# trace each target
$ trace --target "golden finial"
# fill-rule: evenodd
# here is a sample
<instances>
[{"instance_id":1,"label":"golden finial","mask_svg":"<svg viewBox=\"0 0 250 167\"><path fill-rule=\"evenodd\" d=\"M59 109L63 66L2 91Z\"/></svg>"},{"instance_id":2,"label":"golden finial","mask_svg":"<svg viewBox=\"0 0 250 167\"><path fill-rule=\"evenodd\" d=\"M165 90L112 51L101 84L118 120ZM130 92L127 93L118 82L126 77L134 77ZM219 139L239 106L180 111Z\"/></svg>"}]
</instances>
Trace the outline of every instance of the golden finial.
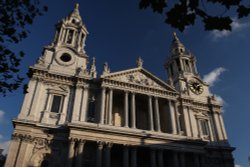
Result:
<instances>
[{"instance_id":1,"label":"golden finial","mask_svg":"<svg viewBox=\"0 0 250 167\"><path fill-rule=\"evenodd\" d=\"M76 3L75 8L76 9L78 10L79 8L79 3Z\"/></svg>"}]
</instances>

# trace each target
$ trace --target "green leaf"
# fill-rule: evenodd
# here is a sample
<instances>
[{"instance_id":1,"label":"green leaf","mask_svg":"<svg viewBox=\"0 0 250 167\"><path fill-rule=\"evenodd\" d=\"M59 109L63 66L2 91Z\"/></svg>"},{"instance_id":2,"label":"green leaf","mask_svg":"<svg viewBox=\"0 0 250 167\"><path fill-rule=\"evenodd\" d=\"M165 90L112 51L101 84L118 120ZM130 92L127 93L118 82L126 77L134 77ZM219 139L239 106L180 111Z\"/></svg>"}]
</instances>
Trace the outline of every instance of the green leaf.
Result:
<instances>
[{"instance_id":1,"label":"green leaf","mask_svg":"<svg viewBox=\"0 0 250 167\"><path fill-rule=\"evenodd\" d=\"M205 25L205 30L230 30L231 32L231 27L232 19L229 17L210 17L212 16L205 18L203 21Z\"/></svg>"},{"instance_id":2,"label":"green leaf","mask_svg":"<svg viewBox=\"0 0 250 167\"><path fill-rule=\"evenodd\" d=\"M248 16L250 13L250 8L248 8L242 5L240 5L237 10L238 14L239 19L240 18Z\"/></svg>"}]
</instances>

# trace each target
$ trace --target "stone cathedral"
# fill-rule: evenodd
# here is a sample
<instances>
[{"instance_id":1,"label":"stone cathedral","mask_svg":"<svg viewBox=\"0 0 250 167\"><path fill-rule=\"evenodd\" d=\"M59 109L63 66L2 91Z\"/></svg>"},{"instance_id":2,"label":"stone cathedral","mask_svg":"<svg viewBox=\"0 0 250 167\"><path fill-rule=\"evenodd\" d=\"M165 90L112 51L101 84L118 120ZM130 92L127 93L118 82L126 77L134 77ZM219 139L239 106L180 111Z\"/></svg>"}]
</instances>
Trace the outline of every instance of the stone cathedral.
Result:
<instances>
[{"instance_id":1,"label":"stone cathedral","mask_svg":"<svg viewBox=\"0 0 250 167\"><path fill-rule=\"evenodd\" d=\"M88 31L79 14L78 4L75 9L65 18L56 24L56 30L54 41L44 49L36 64L30 67L32 74L20 113L13 121L14 129L5 166L10 167L234 167L234 160L232 154L234 148L229 145L221 111L222 106L209 91L209 85L202 81L196 68L196 59L185 47L174 32L170 51L164 64L168 78L166 83L145 69L141 58L137 58L135 68L111 73L109 66L105 62L101 76L97 77L95 58L92 58L88 67L89 58L84 48Z\"/></svg>"}]
</instances>

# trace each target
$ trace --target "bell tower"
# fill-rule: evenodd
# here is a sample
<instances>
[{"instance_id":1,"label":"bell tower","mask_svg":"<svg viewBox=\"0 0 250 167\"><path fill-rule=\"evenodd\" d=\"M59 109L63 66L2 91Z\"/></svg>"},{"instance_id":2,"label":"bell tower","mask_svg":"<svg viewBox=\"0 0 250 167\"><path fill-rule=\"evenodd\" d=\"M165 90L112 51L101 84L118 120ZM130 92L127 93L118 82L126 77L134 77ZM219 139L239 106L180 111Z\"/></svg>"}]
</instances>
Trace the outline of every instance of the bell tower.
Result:
<instances>
[{"instance_id":1,"label":"bell tower","mask_svg":"<svg viewBox=\"0 0 250 167\"><path fill-rule=\"evenodd\" d=\"M56 24L56 31L54 39L52 43L44 48L42 54L37 61L38 62L29 68L32 73L32 75L29 82L27 91L21 111L18 117L20 119L24 119L37 122L44 124L56 125L63 124L66 122L80 121L85 121L86 111L81 109L80 106L83 108L87 108L88 102L89 82L97 77L97 75L94 57L90 69L87 68L88 61L88 57L85 51L85 42L88 32L86 27L83 22L79 12L79 6L77 3L72 12L65 18L60 21Z\"/></svg>"},{"instance_id":2,"label":"bell tower","mask_svg":"<svg viewBox=\"0 0 250 167\"><path fill-rule=\"evenodd\" d=\"M81 54L85 53L85 49L84 51L86 37L88 34L88 32L83 22L79 12L79 4L76 4L75 9L71 12L69 16L62 20L57 24L56 25L56 31L55 38L53 44L54 45L58 47L59 46L64 47L68 47L73 49L77 52Z\"/></svg>"},{"instance_id":3,"label":"bell tower","mask_svg":"<svg viewBox=\"0 0 250 167\"><path fill-rule=\"evenodd\" d=\"M176 88L176 90L183 94L191 96L195 96L199 95L199 99L203 95L204 97L209 95L208 86L207 84L203 82L198 73L196 65L196 58L188 51L187 50L181 41L180 41L175 32L174 31L172 41L170 49L170 54L165 64L165 68L167 72L168 78L168 83Z\"/></svg>"},{"instance_id":4,"label":"bell tower","mask_svg":"<svg viewBox=\"0 0 250 167\"><path fill-rule=\"evenodd\" d=\"M77 3L72 12L65 18L60 21L56 24L56 29L55 36L53 42L49 45L45 47L42 55L35 66L39 68L44 68L54 73L57 73L71 75L77 75L81 74L87 76L87 69L88 57L85 51L85 43L88 32L86 27L83 22L79 12L79 6Z\"/></svg>"}]
</instances>

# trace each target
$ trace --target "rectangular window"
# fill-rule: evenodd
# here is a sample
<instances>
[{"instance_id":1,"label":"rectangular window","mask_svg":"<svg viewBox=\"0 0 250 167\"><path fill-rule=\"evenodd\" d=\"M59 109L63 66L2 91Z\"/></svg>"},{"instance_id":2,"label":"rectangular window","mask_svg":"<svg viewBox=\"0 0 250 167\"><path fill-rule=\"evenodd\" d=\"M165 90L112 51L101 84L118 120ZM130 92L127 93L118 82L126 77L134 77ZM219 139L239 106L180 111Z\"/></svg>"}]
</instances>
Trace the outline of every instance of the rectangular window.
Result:
<instances>
[{"instance_id":1,"label":"rectangular window","mask_svg":"<svg viewBox=\"0 0 250 167\"><path fill-rule=\"evenodd\" d=\"M209 135L208 121L206 120L200 120L200 124L202 132L202 135Z\"/></svg>"},{"instance_id":2,"label":"rectangular window","mask_svg":"<svg viewBox=\"0 0 250 167\"><path fill-rule=\"evenodd\" d=\"M190 72L190 69L188 60L185 60L186 71L189 72Z\"/></svg>"},{"instance_id":3,"label":"rectangular window","mask_svg":"<svg viewBox=\"0 0 250 167\"><path fill-rule=\"evenodd\" d=\"M170 66L170 73L172 77L174 75L173 71L173 67L171 63Z\"/></svg>"},{"instance_id":4,"label":"rectangular window","mask_svg":"<svg viewBox=\"0 0 250 167\"><path fill-rule=\"evenodd\" d=\"M176 61L176 64L179 71L181 71L181 69L180 60L178 59L174 60Z\"/></svg>"},{"instance_id":5,"label":"rectangular window","mask_svg":"<svg viewBox=\"0 0 250 167\"><path fill-rule=\"evenodd\" d=\"M54 95L53 97L51 109L51 112L58 113L60 112L61 104L62 100L62 96Z\"/></svg>"},{"instance_id":6,"label":"rectangular window","mask_svg":"<svg viewBox=\"0 0 250 167\"><path fill-rule=\"evenodd\" d=\"M74 31L73 30L69 30L68 36L67 39L67 43L70 44L71 44L73 39L73 35Z\"/></svg>"}]
</instances>

